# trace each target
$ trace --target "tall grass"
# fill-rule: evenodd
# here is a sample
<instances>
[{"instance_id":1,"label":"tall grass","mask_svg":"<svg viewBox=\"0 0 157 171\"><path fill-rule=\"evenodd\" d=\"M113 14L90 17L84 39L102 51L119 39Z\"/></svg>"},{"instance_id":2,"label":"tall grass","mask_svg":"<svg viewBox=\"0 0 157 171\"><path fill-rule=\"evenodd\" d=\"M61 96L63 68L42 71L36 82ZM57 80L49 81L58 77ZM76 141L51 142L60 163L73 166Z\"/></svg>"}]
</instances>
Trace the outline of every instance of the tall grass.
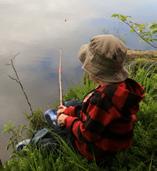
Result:
<instances>
[{"instance_id":1,"label":"tall grass","mask_svg":"<svg viewBox=\"0 0 157 171\"><path fill-rule=\"evenodd\" d=\"M90 80L88 75L85 73L84 74L83 79L80 84L74 87L69 89L65 95L64 98L64 100L75 99L82 100L88 92L95 88L96 84Z\"/></svg>"},{"instance_id":2,"label":"tall grass","mask_svg":"<svg viewBox=\"0 0 157 171\"><path fill-rule=\"evenodd\" d=\"M75 171L89 171L87 170L96 171L94 170L102 171L102 169L98 168L94 162L90 164L84 159L79 155L74 152L62 139L56 136L58 139L59 144L60 142L61 148L56 155L56 153L51 153L51 151L47 150L40 149L29 146L28 147L23 149L22 151L14 153L14 154L11 159L7 161L5 165L3 170L10 171L52 171L70 171L68 170Z\"/></svg>"},{"instance_id":3,"label":"tall grass","mask_svg":"<svg viewBox=\"0 0 157 171\"><path fill-rule=\"evenodd\" d=\"M6 162L3 170L10 171L54 171L64 171L68 170L75 171L99 171L103 170L114 171L157 171L157 103L156 99L157 81L157 69L156 64L138 64L130 65L129 69L131 77L140 83L145 87L145 97L143 101L140 105L140 110L138 113L138 121L135 127L134 136L134 144L132 148L128 150L118 153L114 159L112 166L106 166L106 168L98 168L95 162L91 163L87 162L84 158L77 154L60 138L57 139L61 145L61 151L57 155L48 151L44 151L40 149L29 147L25 148L23 151L14 153L11 159ZM96 86L85 77L85 83L70 89L66 94L65 99L71 99L73 98L78 99L82 99L86 93ZM30 124L35 124L35 126L31 126L36 128L37 123L32 119L33 122Z\"/></svg>"}]
</instances>

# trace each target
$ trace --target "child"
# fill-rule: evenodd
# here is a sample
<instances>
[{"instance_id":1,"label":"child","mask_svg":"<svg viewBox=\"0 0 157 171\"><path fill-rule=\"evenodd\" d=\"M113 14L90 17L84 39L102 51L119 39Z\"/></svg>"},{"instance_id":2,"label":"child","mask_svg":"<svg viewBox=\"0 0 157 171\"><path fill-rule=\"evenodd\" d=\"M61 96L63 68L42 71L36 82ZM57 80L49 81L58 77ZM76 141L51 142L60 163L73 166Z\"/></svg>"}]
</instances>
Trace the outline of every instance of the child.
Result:
<instances>
[{"instance_id":1,"label":"child","mask_svg":"<svg viewBox=\"0 0 157 171\"><path fill-rule=\"evenodd\" d=\"M82 67L84 71L88 73L91 79L99 85L85 97L82 103L82 106L59 106L57 113L57 120L58 124L65 127L65 129L69 130L73 138L73 143L74 149L87 159L90 160L96 159L98 161L102 160L108 155L113 154L119 151L127 149L132 145L134 123L138 120L136 115L139 109L139 103L142 99L144 95L142 86L135 81L129 78L128 77L128 72L124 67L124 63L126 59L127 48L125 46L123 42L116 37L112 35L98 35L91 39L90 43L83 45L80 50L79 58L82 63ZM78 114L78 107L79 109L79 117Z\"/></svg>"}]
</instances>

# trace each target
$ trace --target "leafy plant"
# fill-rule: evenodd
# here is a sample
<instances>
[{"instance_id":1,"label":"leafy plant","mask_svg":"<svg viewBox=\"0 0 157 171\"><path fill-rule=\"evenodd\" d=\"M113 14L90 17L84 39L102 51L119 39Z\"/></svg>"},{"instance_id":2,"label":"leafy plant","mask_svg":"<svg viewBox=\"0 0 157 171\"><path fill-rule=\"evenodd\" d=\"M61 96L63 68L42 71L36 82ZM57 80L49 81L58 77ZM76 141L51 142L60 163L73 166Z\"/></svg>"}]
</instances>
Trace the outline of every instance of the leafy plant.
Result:
<instances>
[{"instance_id":1,"label":"leafy plant","mask_svg":"<svg viewBox=\"0 0 157 171\"><path fill-rule=\"evenodd\" d=\"M28 126L33 133L35 131L41 129L44 127L48 127L48 126L44 118L43 112L41 110L37 110L33 112L32 115L26 113L25 115L27 120L28 120L29 124L29 126Z\"/></svg>"},{"instance_id":2,"label":"leafy plant","mask_svg":"<svg viewBox=\"0 0 157 171\"><path fill-rule=\"evenodd\" d=\"M27 113L25 114L26 118L28 121L28 125L22 124L16 126L11 122L7 122L9 123L4 124L3 129L3 134L9 134L10 137L9 138L7 146L7 151L10 147L13 151L13 154L16 150L16 145L22 140L26 139L26 137L32 137L33 133L40 129L44 127L49 127L47 123L44 118L43 113L41 110L37 110L32 113L32 115L27 114Z\"/></svg>"},{"instance_id":3,"label":"leafy plant","mask_svg":"<svg viewBox=\"0 0 157 171\"><path fill-rule=\"evenodd\" d=\"M7 149L9 149L11 147L13 150L14 153L16 150L16 146L19 141L25 139L26 133L28 131L28 127L27 129L26 125L22 125L22 124L17 127L11 122L9 122L5 124L3 128L3 133L6 133L10 135L9 141L8 142Z\"/></svg>"},{"instance_id":4,"label":"leafy plant","mask_svg":"<svg viewBox=\"0 0 157 171\"><path fill-rule=\"evenodd\" d=\"M134 32L143 40L147 43L154 48L157 48L157 45L156 45L153 43L157 41L157 23L145 24L138 23L134 21L133 20L131 16L121 15L123 14L113 14L112 17L117 18L122 22L124 23L130 27L130 32Z\"/></svg>"}]
</instances>

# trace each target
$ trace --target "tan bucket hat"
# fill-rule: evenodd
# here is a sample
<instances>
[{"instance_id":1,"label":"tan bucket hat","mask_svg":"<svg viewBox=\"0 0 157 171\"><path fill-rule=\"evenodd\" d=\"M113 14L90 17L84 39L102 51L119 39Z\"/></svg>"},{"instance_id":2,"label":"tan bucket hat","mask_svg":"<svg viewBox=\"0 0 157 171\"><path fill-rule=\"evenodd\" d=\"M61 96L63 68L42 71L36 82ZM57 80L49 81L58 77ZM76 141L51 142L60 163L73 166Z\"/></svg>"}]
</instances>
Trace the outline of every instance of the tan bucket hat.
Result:
<instances>
[{"instance_id":1,"label":"tan bucket hat","mask_svg":"<svg viewBox=\"0 0 157 171\"><path fill-rule=\"evenodd\" d=\"M82 68L88 73L92 75L98 79L99 80L105 82L119 82L123 81L128 77L128 73L126 69L124 67L124 63L126 59L127 48L126 47L122 41L113 35L109 34L105 35L100 35L94 36L91 40L89 44L86 44L81 47L79 53L79 58L83 65Z\"/></svg>"}]
</instances>

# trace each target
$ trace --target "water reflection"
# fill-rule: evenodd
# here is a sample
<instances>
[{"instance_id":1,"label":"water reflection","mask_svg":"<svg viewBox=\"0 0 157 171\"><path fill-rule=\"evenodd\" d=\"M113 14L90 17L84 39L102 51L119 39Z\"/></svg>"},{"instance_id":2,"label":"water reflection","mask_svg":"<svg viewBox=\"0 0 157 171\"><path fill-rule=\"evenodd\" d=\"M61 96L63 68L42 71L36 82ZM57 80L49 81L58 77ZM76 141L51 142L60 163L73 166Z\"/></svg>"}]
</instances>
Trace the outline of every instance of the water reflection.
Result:
<instances>
[{"instance_id":1,"label":"water reflection","mask_svg":"<svg viewBox=\"0 0 157 171\"><path fill-rule=\"evenodd\" d=\"M88 41L93 35L105 33L113 33L122 37L130 48L134 48L147 49L151 47L139 41L134 34L130 34L128 28L124 25L112 19L111 18L112 13L120 13L132 16L138 21L143 22L152 22L156 17L156 1L154 0L146 1L148 0L140 1L131 0L123 1L117 1L111 0L109 4L108 0L100 1L93 0L79 1L75 0L71 1L65 0L46 0L40 2L36 0L0 0L0 18L1 22L0 33L1 38L0 45L0 107L1 111L0 126L0 130L2 130L2 125L9 120L16 124L23 123L25 122L23 114L24 112L28 111L28 107L20 89L17 84L8 78L8 74L13 74L11 67L6 65L11 57L18 52L20 52L15 61L16 67L30 99L34 109L39 108L46 109L48 104L50 105L59 98L58 93L58 80L57 72L58 66L59 48L63 49L63 80L65 90L70 86L79 82L81 78L81 68L78 60L77 59L77 53L80 45ZM1 136L0 139L0 158L6 159L6 151L4 148L6 141L6 136L5 138Z\"/></svg>"}]
</instances>

